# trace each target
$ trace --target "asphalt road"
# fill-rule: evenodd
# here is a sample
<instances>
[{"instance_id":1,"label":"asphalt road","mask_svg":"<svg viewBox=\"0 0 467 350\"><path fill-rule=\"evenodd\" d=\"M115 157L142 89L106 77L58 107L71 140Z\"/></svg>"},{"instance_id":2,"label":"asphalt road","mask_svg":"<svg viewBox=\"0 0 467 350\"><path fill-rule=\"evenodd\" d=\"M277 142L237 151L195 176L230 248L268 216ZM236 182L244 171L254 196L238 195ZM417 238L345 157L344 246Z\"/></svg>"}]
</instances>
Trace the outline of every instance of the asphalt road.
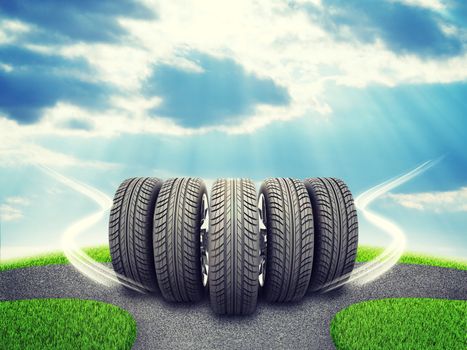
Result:
<instances>
[{"instance_id":1,"label":"asphalt road","mask_svg":"<svg viewBox=\"0 0 467 350\"><path fill-rule=\"evenodd\" d=\"M0 272L0 300L8 300L38 298L76 298L100 300L120 306L127 310L135 317L138 327L138 333L135 349L320 349L334 349L329 332L329 324L334 314L347 306L360 301L392 297L428 297L467 300L467 272L444 268L410 265L398 265L378 280L364 286L349 285L340 290L320 295L309 295L300 303L280 305L270 304L260 300L256 313L247 317L219 317L211 312L208 299L196 304L170 304L163 301L160 295L143 295L125 290L123 287L107 288L93 282L82 276L71 266L52 266L38 267Z\"/></svg>"}]
</instances>

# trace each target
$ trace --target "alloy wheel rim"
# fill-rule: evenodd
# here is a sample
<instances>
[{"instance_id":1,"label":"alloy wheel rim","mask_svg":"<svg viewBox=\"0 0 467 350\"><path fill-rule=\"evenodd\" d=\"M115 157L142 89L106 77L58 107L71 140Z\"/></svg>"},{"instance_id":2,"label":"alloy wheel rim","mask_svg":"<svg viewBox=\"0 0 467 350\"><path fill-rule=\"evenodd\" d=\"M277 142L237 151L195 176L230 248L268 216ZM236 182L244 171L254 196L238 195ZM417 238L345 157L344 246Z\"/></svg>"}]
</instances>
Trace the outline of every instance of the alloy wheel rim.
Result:
<instances>
[{"instance_id":1,"label":"alloy wheel rim","mask_svg":"<svg viewBox=\"0 0 467 350\"><path fill-rule=\"evenodd\" d=\"M260 258L258 269L258 278L260 287L264 287L266 276L266 269L267 247L267 224L266 203L264 195L260 194L258 201L259 220L260 240L259 254Z\"/></svg>"},{"instance_id":2,"label":"alloy wheel rim","mask_svg":"<svg viewBox=\"0 0 467 350\"><path fill-rule=\"evenodd\" d=\"M206 194L203 194L201 210L202 215L200 223L200 251L201 269L201 273L202 283L205 288L208 283L209 262L208 243L209 218L208 198Z\"/></svg>"}]
</instances>

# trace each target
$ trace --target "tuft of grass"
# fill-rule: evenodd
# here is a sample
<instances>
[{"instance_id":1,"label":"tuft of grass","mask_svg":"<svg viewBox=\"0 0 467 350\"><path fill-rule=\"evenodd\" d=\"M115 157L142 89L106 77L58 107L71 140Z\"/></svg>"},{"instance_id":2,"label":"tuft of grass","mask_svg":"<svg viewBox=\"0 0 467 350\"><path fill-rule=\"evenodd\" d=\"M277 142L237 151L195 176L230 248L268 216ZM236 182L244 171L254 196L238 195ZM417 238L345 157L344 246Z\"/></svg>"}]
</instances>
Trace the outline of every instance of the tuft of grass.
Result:
<instances>
[{"instance_id":1,"label":"tuft of grass","mask_svg":"<svg viewBox=\"0 0 467 350\"><path fill-rule=\"evenodd\" d=\"M431 256L417 253L409 253L411 252L403 254L398 263L403 264L413 264L435 266L448 268L452 268L460 270L467 270L467 261L464 261ZM383 248L377 247L363 246L359 246L357 254L357 262L367 262L373 259L383 251Z\"/></svg>"},{"instance_id":2,"label":"tuft of grass","mask_svg":"<svg viewBox=\"0 0 467 350\"><path fill-rule=\"evenodd\" d=\"M61 253L57 252L28 258L24 258L15 260L11 260L3 262L0 262L0 271L36 266L52 265L57 264L68 264L69 262L67 258ZM102 246L100 247L93 247L84 249L85 253L95 260L99 262L111 262L110 252L108 246Z\"/></svg>"},{"instance_id":3,"label":"tuft of grass","mask_svg":"<svg viewBox=\"0 0 467 350\"><path fill-rule=\"evenodd\" d=\"M36 266L40 266L56 264L67 264L69 263L63 253L51 253L51 254L2 262L0 262L0 271ZM452 268L462 270L467 270L467 262L429 256L420 254L406 253L400 258L399 263L410 264L416 264ZM372 260L383 251L384 248L364 246L358 246L357 262L366 262ZM87 248L83 249L90 257L99 262L111 262L110 252L107 246Z\"/></svg>"},{"instance_id":4,"label":"tuft of grass","mask_svg":"<svg viewBox=\"0 0 467 350\"><path fill-rule=\"evenodd\" d=\"M385 299L368 301L354 304L336 314L331 323L331 335L337 350L366 349L418 349L422 350L429 349L465 349L466 343L465 332L467 328L467 301L459 300L430 299L425 298L402 298L398 299Z\"/></svg>"},{"instance_id":5,"label":"tuft of grass","mask_svg":"<svg viewBox=\"0 0 467 350\"><path fill-rule=\"evenodd\" d=\"M2 349L131 349L136 337L136 322L128 312L114 305L91 300L69 299L32 299L0 302L0 336Z\"/></svg>"}]
</instances>

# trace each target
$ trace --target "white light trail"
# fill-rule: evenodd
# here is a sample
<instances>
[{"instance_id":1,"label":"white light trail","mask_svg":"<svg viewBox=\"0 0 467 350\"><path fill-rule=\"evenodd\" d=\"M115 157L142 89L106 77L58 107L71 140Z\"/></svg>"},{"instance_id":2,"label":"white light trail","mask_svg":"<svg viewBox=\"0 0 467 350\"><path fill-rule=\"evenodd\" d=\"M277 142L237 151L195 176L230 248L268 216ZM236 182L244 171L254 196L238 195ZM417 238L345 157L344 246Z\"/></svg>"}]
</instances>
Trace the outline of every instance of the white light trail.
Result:
<instances>
[{"instance_id":1,"label":"white light trail","mask_svg":"<svg viewBox=\"0 0 467 350\"><path fill-rule=\"evenodd\" d=\"M92 187L63 175L50 168L43 165L36 165L42 170L60 182L79 193L84 195L98 204L100 208L97 212L83 218L73 223L67 228L62 237L61 244L65 255L72 265L82 274L99 283L109 287L121 284L139 292L145 293L145 289L140 284L121 275L117 275L112 269L94 260L81 249L76 243L76 238L83 232L99 222L112 205L112 199L104 193Z\"/></svg>"},{"instance_id":2,"label":"white light trail","mask_svg":"<svg viewBox=\"0 0 467 350\"><path fill-rule=\"evenodd\" d=\"M368 207L373 201L395 188L403 184L419 175L439 162L442 158L427 161L407 173L373 187L358 196L355 201L355 205L360 212L367 220L386 233L392 238L392 242L384 250L381 254L371 261L356 268L351 273L329 283L327 288L322 291L325 292L332 290L350 282L355 282L362 285L374 280L388 271L397 263L404 251L406 246L406 236L402 229L395 223L371 211Z\"/></svg>"}]
</instances>

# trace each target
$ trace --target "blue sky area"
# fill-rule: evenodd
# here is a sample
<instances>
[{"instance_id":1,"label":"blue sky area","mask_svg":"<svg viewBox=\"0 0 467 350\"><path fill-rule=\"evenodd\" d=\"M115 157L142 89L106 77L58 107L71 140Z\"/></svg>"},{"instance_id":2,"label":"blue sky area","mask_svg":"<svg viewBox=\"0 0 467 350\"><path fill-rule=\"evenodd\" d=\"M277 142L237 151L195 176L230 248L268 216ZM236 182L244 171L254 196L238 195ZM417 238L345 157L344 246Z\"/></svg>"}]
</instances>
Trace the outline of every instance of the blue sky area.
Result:
<instances>
[{"instance_id":1,"label":"blue sky area","mask_svg":"<svg viewBox=\"0 0 467 350\"><path fill-rule=\"evenodd\" d=\"M181 7L173 2L83 1L66 4L49 1L10 1L0 3L0 184L1 253L5 257L38 250L58 248L61 235L70 224L97 209L94 203L57 182L35 165L42 164L99 189L111 196L122 179L134 176L198 176L210 183L218 177L248 177L258 182L268 177L296 177L330 176L343 178L356 195L383 181L403 173L428 160L444 156L436 166L376 201L371 208L394 221L406 232L409 250L467 258L467 6L456 0L338 1L241 1L233 3L213 2L203 6L188 2ZM361 218L361 244L387 244L387 237ZM101 223L81 237L80 245L107 241L106 222Z\"/></svg>"}]
</instances>

